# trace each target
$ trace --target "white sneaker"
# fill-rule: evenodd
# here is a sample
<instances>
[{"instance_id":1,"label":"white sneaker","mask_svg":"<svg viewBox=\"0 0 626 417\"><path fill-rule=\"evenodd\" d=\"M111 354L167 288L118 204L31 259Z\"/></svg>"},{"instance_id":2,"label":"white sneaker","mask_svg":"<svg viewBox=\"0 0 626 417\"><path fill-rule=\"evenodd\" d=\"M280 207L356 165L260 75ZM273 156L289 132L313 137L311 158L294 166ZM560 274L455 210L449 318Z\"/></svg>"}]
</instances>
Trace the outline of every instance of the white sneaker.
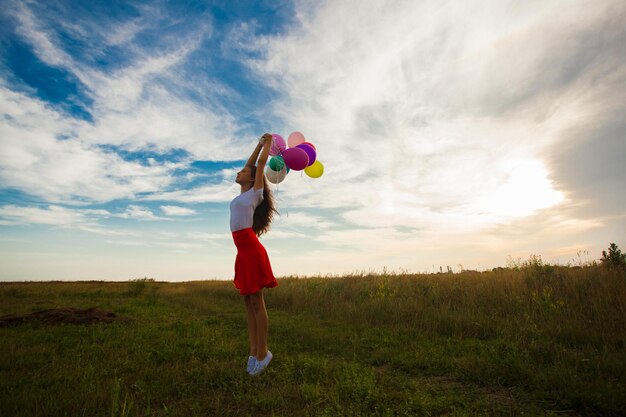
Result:
<instances>
[{"instance_id":1,"label":"white sneaker","mask_svg":"<svg viewBox=\"0 0 626 417\"><path fill-rule=\"evenodd\" d=\"M255 356L249 356L247 364L247 372L249 373L253 370L255 366L257 361Z\"/></svg>"},{"instance_id":2,"label":"white sneaker","mask_svg":"<svg viewBox=\"0 0 626 417\"><path fill-rule=\"evenodd\" d=\"M250 373L250 375L257 375L264 371L265 369L269 364L273 356L271 352L268 349L267 355L263 360L259 361L257 360L253 370Z\"/></svg>"}]
</instances>

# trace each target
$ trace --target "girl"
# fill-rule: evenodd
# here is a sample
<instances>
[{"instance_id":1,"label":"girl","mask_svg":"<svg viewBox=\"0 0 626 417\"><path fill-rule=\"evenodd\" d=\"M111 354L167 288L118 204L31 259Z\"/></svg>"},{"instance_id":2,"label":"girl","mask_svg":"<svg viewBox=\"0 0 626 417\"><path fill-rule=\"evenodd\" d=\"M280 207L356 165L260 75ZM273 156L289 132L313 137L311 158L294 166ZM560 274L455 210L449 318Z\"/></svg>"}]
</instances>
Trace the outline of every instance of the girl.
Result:
<instances>
[{"instance_id":1,"label":"girl","mask_svg":"<svg viewBox=\"0 0 626 417\"><path fill-rule=\"evenodd\" d=\"M264 177L264 171L273 137L267 133L259 139L259 143L242 170L237 173L236 182L241 185L241 194L233 199L230 204L230 226L234 242L237 248L234 284L244 298L246 309L250 348L250 355L248 359L247 370L250 375L256 375L262 372L273 358L267 346L268 330L268 317L263 297L262 288L275 288L278 284L273 274L267 252L257 237L268 231L275 210L272 194ZM254 165L261 148L263 149L256 168Z\"/></svg>"}]
</instances>

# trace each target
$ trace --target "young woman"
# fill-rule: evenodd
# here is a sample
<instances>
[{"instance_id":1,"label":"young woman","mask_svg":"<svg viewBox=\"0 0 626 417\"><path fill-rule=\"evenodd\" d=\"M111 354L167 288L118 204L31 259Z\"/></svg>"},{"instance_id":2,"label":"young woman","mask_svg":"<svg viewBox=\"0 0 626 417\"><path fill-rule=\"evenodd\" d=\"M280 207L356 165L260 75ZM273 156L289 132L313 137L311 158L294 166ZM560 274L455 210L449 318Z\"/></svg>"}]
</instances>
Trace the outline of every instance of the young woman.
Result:
<instances>
[{"instance_id":1,"label":"young woman","mask_svg":"<svg viewBox=\"0 0 626 417\"><path fill-rule=\"evenodd\" d=\"M247 312L247 319L250 347L250 355L248 359L247 370L250 375L256 375L262 372L273 358L267 346L268 330L268 317L263 297L263 288L272 288L278 285L273 273L266 250L257 238L268 230L275 211L273 197L264 175L264 170L272 142L272 136L266 133L259 139L259 143L242 170L237 173L236 182L241 185L241 194L233 199L230 204L230 226L234 242L237 248L234 284L244 299ZM261 151L257 166L253 165Z\"/></svg>"}]
</instances>

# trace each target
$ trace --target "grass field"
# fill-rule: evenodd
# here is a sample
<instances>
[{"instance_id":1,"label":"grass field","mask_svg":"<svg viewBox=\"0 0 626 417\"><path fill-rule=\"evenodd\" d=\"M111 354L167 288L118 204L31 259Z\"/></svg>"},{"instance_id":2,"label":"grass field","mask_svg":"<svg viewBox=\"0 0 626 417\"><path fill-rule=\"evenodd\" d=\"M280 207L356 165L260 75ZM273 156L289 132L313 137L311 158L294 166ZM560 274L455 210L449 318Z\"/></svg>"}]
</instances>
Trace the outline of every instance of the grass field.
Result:
<instances>
[{"instance_id":1,"label":"grass field","mask_svg":"<svg viewBox=\"0 0 626 417\"><path fill-rule=\"evenodd\" d=\"M0 328L0 416L199 416L282 415L286 416L447 415L626 415L626 273L597 266L563 267L530 262L516 267L484 272L406 275L361 274L336 278L279 278L280 286L265 293L270 322L269 344L275 358L265 373L251 378L245 371L248 348L244 304L231 282L218 281L170 283L141 280L115 283L95 282L0 283L0 315L30 313L41 309L64 307L98 307L132 319L127 322L52 325L36 322Z\"/></svg>"}]
</instances>

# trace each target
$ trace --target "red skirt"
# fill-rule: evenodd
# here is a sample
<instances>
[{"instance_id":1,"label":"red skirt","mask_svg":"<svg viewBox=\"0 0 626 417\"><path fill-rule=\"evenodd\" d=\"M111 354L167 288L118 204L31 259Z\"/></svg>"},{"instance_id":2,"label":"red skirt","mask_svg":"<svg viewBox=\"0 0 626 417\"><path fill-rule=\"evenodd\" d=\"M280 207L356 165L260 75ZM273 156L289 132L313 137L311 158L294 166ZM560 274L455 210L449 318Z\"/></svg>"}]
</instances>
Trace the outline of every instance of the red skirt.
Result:
<instances>
[{"instance_id":1,"label":"red skirt","mask_svg":"<svg viewBox=\"0 0 626 417\"><path fill-rule=\"evenodd\" d=\"M239 290L241 295L246 295L253 294L264 288L272 288L278 286L278 283L272 272L270 261L266 251L251 227L232 232L233 239L237 249L237 254L235 262L235 268L234 285Z\"/></svg>"}]
</instances>

